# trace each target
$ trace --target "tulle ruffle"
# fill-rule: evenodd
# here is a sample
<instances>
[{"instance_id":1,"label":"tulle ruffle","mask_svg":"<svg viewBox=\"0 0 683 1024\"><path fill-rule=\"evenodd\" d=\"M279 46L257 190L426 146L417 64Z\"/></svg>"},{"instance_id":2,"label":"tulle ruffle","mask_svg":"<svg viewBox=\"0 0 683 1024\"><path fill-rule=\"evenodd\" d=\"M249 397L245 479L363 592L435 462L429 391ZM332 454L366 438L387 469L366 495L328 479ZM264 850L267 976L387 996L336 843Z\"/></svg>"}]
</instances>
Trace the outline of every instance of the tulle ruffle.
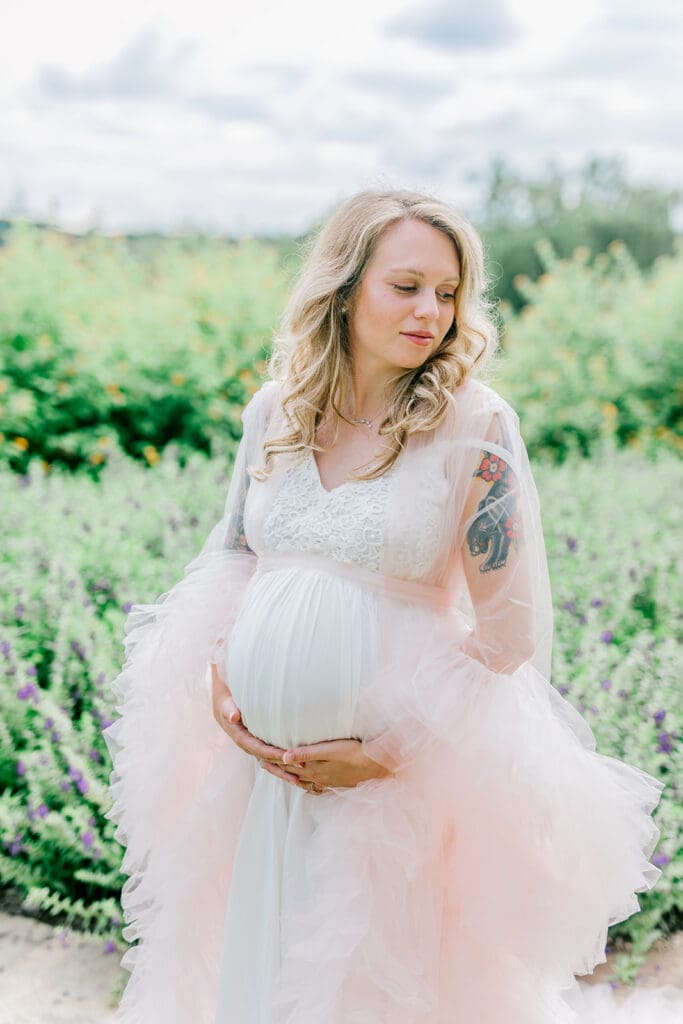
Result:
<instances>
[{"instance_id":1,"label":"tulle ruffle","mask_svg":"<svg viewBox=\"0 0 683 1024\"><path fill-rule=\"evenodd\" d=\"M454 1020L490 1024L572 1024L590 1020L574 978L603 962L608 926L638 911L637 894L653 886L661 872L648 861L660 834L651 817L664 785L639 769L597 753L590 727L529 663L510 675L494 674L461 650L467 630L450 615L436 615L412 602L386 598L385 649L377 677L363 689L357 712L357 730L369 755L395 769L393 776L309 797L316 825L303 857L315 902L300 906L285 928L288 940L274 994L272 1024L374 1024L387 1019L405 1024L452 1024ZM123 1024L213 1024L225 911L233 858L254 777L254 762L230 742L213 719L207 665L217 637L228 638L255 566L253 555L215 551L192 562L181 582L154 605L135 607L126 624L126 664L115 685L120 718L104 731L113 760L111 816L123 845L125 937L134 943L121 962L131 973L116 1019Z\"/></svg>"},{"instance_id":2,"label":"tulle ruffle","mask_svg":"<svg viewBox=\"0 0 683 1024\"><path fill-rule=\"evenodd\" d=\"M227 636L257 561L252 554L225 551L203 554L187 567L184 578L154 604L134 606L126 622L125 666L113 685L120 717L102 732L114 762L109 786L113 804L106 816L118 824L114 835L126 848L121 870L128 876L122 890L122 908L127 924L122 934L131 944L120 962L131 973L115 1018L123 1024L213 1022L224 909L234 849L253 778L252 761L232 744L213 718L207 663L218 636Z\"/></svg>"},{"instance_id":3,"label":"tulle ruffle","mask_svg":"<svg viewBox=\"0 0 683 1024\"><path fill-rule=\"evenodd\" d=\"M391 778L364 783L352 790L331 790L314 799L315 832L306 852L306 869L316 898L289 923L290 946L285 950L273 1016L277 1024L312 1024L321 1020L370 1024L383 1019L418 1024L476 1020L480 1024L566 1024L581 1020L575 977L604 962L608 926L638 911L637 893L652 887L662 872L648 861L660 834L651 817L664 785L641 770L596 752L591 729L529 663L510 675L494 674L453 646L454 621L422 615L413 606L401 616L394 611L390 656L374 683L364 690L358 710L368 755L390 767L401 766Z\"/></svg>"}]
</instances>

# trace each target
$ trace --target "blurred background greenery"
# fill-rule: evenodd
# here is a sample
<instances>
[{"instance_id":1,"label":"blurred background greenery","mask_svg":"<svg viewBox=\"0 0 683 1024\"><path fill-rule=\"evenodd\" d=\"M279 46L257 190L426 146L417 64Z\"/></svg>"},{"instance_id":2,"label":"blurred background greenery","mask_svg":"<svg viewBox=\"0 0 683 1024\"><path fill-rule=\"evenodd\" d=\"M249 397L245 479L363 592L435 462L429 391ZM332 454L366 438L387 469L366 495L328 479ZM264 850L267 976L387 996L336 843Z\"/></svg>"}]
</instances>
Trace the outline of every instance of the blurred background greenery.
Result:
<instances>
[{"instance_id":1,"label":"blurred background greenery","mask_svg":"<svg viewBox=\"0 0 683 1024\"><path fill-rule=\"evenodd\" d=\"M132 604L152 601L178 578L221 512L243 406L260 384L273 335L305 239L71 235L24 220L0 223L0 485L3 495L0 633L0 885L16 887L47 915L101 934L109 949L126 945L121 937L119 848L107 819L110 762L100 733L114 713L109 685L121 662L124 617ZM592 160L570 190L560 174L526 181L495 163L479 221L503 336L492 384L516 407L539 482L556 606L553 682L590 722L602 751L642 767L668 783L655 819L663 834L654 858L664 875L656 890L641 897L642 911L610 932L632 940L632 966L657 936L683 925L682 697L678 677L681 581L680 508L683 303L683 247L670 222L677 193L628 184L618 162Z\"/></svg>"}]
</instances>

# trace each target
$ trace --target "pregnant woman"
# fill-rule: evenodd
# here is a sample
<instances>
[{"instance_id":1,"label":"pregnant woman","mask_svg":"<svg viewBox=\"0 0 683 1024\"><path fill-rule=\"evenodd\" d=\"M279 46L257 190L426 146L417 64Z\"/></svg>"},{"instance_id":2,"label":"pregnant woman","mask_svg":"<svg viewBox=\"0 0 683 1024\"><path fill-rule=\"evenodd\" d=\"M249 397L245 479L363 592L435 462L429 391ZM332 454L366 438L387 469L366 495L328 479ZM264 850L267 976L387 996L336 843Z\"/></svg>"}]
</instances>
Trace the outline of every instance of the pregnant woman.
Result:
<instances>
[{"instance_id":1,"label":"pregnant woman","mask_svg":"<svg viewBox=\"0 0 683 1024\"><path fill-rule=\"evenodd\" d=\"M319 233L290 299L266 381L247 404L224 515L179 583L152 606L135 606L127 622L126 663L115 684L120 716L104 733L114 761L111 816L125 850L123 904L131 946L121 962L131 973L116 1019L127 1024L564 1024L593 1019L576 978L603 962L607 927L639 910L636 894L652 887L661 873L649 860L660 834L651 817L664 785L639 769L598 753L590 727L550 684L552 609L538 500L516 413L481 377L497 339L485 291L482 244L472 225L441 202L409 192L364 192L345 202ZM664 990L656 998L661 1021L679 1019ZM604 997L600 1021L618 1008Z\"/></svg>"}]
</instances>

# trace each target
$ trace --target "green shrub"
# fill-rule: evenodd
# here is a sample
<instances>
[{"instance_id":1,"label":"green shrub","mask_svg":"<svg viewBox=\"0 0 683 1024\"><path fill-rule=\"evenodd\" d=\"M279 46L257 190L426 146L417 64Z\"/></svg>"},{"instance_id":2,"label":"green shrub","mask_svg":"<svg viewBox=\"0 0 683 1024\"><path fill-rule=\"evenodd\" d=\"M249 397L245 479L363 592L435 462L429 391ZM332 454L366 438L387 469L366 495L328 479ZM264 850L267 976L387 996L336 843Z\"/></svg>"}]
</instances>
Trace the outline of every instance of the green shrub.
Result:
<instances>
[{"instance_id":1,"label":"green shrub","mask_svg":"<svg viewBox=\"0 0 683 1024\"><path fill-rule=\"evenodd\" d=\"M25 222L15 223L0 254L0 460L23 473L32 457L73 468L86 468L96 477L116 449L154 465L168 442L176 443L182 460L193 449L210 453L227 428L238 438L241 408L257 386L271 342L272 330L284 300L286 277L276 248L255 241L233 245L209 239L190 244L179 239L168 239L141 259L124 240L96 237L70 239L55 232L40 232Z\"/></svg>"},{"instance_id":2,"label":"green shrub","mask_svg":"<svg viewBox=\"0 0 683 1024\"><path fill-rule=\"evenodd\" d=\"M574 449L584 456L596 452L606 437L620 445L637 445L648 451L661 444L681 452L680 430L683 411L683 323L683 246L674 258L660 257L649 275L642 274L621 242L615 242L589 266L587 249L577 248L571 260L558 260L547 242L538 247L546 272L534 283L523 277L515 282L529 302L519 316L509 316L504 341L504 352L497 369L500 390L520 413L531 454L550 453L560 461Z\"/></svg>"}]
</instances>

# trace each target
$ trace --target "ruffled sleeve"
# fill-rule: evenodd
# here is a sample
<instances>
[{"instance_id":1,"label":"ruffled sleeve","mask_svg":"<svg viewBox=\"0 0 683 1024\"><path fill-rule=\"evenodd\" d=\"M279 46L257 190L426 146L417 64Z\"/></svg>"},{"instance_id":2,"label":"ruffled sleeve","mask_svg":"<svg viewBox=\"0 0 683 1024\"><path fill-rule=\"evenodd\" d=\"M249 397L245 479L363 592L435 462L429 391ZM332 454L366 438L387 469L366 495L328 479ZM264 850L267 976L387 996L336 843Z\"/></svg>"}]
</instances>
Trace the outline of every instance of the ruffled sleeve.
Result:
<instances>
[{"instance_id":1,"label":"ruffled sleeve","mask_svg":"<svg viewBox=\"0 0 683 1024\"><path fill-rule=\"evenodd\" d=\"M532 662L541 673L550 677L553 622L551 591L538 495L516 412L500 399L478 446L471 444L466 462L469 479L459 484L466 497L458 532L461 568L471 609L473 632L462 649L496 673L510 674L527 662Z\"/></svg>"},{"instance_id":2,"label":"ruffled sleeve","mask_svg":"<svg viewBox=\"0 0 683 1024\"><path fill-rule=\"evenodd\" d=\"M220 933L233 853L253 780L253 763L230 741L213 717L208 666L233 626L258 561L245 540L243 523L249 466L259 455L275 383L270 381L255 394L243 414L244 433L236 454L223 516L212 529L199 554L185 568L183 578L150 605L134 605L125 623L124 665L112 684L117 716L102 732L113 762L109 790L113 805L105 816L116 823L115 838L126 848L121 867L126 877L120 901L126 923L122 936L131 944L120 962L131 973L116 1020L126 1024L213 1019ZM187 928L190 918L203 922L200 929ZM167 984L171 964L175 984Z\"/></svg>"}]
</instances>

